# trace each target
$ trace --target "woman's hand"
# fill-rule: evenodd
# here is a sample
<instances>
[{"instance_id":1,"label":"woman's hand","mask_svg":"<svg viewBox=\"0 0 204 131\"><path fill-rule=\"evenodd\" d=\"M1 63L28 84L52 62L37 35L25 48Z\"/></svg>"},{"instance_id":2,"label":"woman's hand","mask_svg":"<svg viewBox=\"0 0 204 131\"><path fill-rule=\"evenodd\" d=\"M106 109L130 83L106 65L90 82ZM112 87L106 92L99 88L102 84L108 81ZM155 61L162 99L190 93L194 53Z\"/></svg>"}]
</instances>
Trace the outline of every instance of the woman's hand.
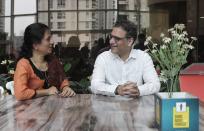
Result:
<instances>
[{"instance_id":1,"label":"woman's hand","mask_svg":"<svg viewBox=\"0 0 204 131\"><path fill-rule=\"evenodd\" d=\"M58 91L56 87L55 86L51 86L48 90L48 95L53 95L58 93Z\"/></svg>"},{"instance_id":2,"label":"woman's hand","mask_svg":"<svg viewBox=\"0 0 204 131\"><path fill-rule=\"evenodd\" d=\"M69 86L65 86L62 90L62 91L59 95L63 97L69 97L77 95L76 94Z\"/></svg>"}]
</instances>

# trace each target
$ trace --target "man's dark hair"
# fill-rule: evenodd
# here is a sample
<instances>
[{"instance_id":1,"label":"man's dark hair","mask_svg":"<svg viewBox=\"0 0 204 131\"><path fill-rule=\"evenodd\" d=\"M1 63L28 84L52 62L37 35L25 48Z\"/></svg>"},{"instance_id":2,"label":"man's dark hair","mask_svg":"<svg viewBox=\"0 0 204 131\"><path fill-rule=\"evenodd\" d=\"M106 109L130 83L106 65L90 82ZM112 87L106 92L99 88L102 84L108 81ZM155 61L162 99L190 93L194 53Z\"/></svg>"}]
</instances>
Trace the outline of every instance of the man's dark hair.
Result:
<instances>
[{"instance_id":1,"label":"man's dark hair","mask_svg":"<svg viewBox=\"0 0 204 131\"><path fill-rule=\"evenodd\" d=\"M129 38L133 38L134 40L135 41L137 37L137 27L133 22L126 20L118 20L113 27L120 27L125 31L127 32L126 37Z\"/></svg>"}]
</instances>

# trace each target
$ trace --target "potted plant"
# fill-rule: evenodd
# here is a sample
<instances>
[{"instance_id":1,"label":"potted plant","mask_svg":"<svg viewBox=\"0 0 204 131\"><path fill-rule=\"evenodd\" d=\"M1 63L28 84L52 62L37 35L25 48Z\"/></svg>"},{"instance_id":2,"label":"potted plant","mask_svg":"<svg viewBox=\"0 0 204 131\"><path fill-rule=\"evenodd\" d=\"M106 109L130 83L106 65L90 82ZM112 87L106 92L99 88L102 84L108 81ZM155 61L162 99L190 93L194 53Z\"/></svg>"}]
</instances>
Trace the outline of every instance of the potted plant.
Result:
<instances>
[{"instance_id":1,"label":"potted plant","mask_svg":"<svg viewBox=\"0 0 204 131\"><path fill-rule=\"evenodd\" d=\"M8 87L6 87L7 83L13 81L14 69L14 64L15 64L13 60L6 60L8 59L4 60L0 63L0 66L5 66L6 68L6 69L5 73L1 74L0 75L0 85L4 90L1 91L5 91L0 93L6 94L9 93L7 94L11 94L11 90L13 93L13 89L8 89Z\"/></svg>"},{"instance_id":2,"label":"potted plant","mask_svg":"<svg viewBox=\"0 0 204 131\"><path fill-rule=\"evenodd\" d=\"M89 88L88 88L90 85L90 81L88 77L84 77L86 78L83 78L79 81L70 81L70 86L76 93L81 94L90 94L91 92ZM71 68L72 65L70 63L66 63L65 65L64 63L64 69L65 73L68 73Z\"/></svg>"},{"instance_id":3,"label":"potted plant","mask_svg":"<svg viewBox=\"0 0 204 131\"><path fill-rule=\"evenodd\" d=\"M198 113L199 103L198 98L191 95L185 92L180 92L178 75L181 69L184 64L188 62L186 60L190 50L194 49L193 42L196 41L196 37L192 37L189 39L187 31L185 31L185 24L176 24L174 27L168 30L168 36L166 36L162 32L160 36L161 40L157 42L153 42L151 36L147 37L145 44L148 48L148 52L152 58L158 65L160 68L161 73L159 75L160 80L163 86L167 91L155 94L155 110L156 122L160 130L168 131L181 130L190 131L194 130L198 130Z\"/></svg>"}]
</instances>

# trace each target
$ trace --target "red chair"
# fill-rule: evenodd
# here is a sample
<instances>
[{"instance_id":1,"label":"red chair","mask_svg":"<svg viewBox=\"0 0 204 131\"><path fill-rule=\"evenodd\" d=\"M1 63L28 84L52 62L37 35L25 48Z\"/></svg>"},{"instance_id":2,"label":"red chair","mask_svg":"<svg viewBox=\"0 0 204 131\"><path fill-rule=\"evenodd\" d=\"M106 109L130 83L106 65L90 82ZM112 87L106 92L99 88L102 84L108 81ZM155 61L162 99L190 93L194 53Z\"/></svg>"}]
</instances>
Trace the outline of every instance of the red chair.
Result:
<instances>
[{"instance_id":1,"label":"red chair","mask_svg":"<svg viewBox=\"0 0 204 131\"><path fill-rule=\"evenodd\" d=\"M180 72L179 78L180 86L181 91L187 92L192 94L198 97L199 97L199 98L203 103L204 101L204 63L194 63L192 64Z\"/></svg>"}]
</instances>

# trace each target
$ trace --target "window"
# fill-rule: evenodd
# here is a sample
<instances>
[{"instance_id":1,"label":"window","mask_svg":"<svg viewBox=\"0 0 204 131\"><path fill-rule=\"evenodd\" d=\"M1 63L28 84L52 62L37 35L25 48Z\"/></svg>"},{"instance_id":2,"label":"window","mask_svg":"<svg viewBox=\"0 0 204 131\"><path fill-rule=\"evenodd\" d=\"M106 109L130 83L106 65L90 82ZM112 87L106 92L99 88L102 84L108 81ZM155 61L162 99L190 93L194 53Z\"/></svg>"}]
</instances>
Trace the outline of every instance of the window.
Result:
<instances>
[{"instance_id":1,"label":"window","mask_svg":"<svg viewBox=\"0 0 204 131\"><path fill-rule=\"evenodd\" d=\"M10 30L11 32L11 26L10 28L11 24L11 18L9 17L0 17L0 40L6 40L10 37L11 33ZM3 33L3 37L2 35Z\"/></svg>"},{"instance_id":2,"label":"window","mask_svg":"<svg viewBox=\"0 0 204 131\"><path fill-rule=\"evenodd\" d=\"M65 12L58 12L57 17L59 19L65 19L65 15L66 17Z\"/></svg>"},{"instance_id":3,"label":"window","mask_svg":"<svg viewBox=\"0 0 204 131\"><path fill-rule=\"evenodd\" d=\"M14 0L14 14L29 14L36 13L36 0ZM24 6L22 8L22 5L26 5Z\"/></svg>"},{"instance_id":4,"label":"window","mask_svg":"<svg viewBox=\"0 0 204 131\"><path fill-rule=\"evenodd\" d=\"M50 29L53 29L53 24L54 23L50 22Z\"/></svg>"},{"instance_id":5,"label":"window","mask_svg":"<svg viewBox=\"0 0 204 131\"><path fill-rule=\"evenodd\" d=\"M89 22L86 22L86 27L88 30L89 26Z\"/></svg>"},{"instance_id":6,"label":"window","mask_svg":"<svg viewBox=\"0 0 204 131\"><path fill-rule=\"evenodd\" d=\"M89 8L89 0L86 0L86 8Z\"/></svg>"},{"instance_id":7,"label":"window","mask_svg":"<svg viewBox=\"0 0 204 131\"><path fill-rule=\"evenodd\" d=\"M56 35L59 37L65 37L65 34L61 33Z\"/></svg>"},{"instance_id":8,"label":"window","mask_svg":"<svg viewBox=\"0 0 204 131\"><path fill-rule=\"evenodd\" d=\"M65 22L58 22L58 29L65 29Z\"/></svg>"},{"instance_id":9,"label":"window","mask_svg":"<svg viewBox=\"0 0 204 131\"><path fill-rule=\"evenodd\" d=\"M53 13L50 13L50 19L53 19Z\"/></svg>"},{"instance_id":10,"label":"window","mask_svg":"<svg viewBox=\"0 0 204 131\"><path fill-rule=\"evenodd\" d=\"M119 5L119 10L126 10L126 5Z\"/></svg>"},{"instance_id":11,"label":"window","mask_svg":"<svg viewBox=\"0 0 204 131\"><path fill-rule=\"evenodd\" d=\"M48 1L50 0L37 0L38 6L38 11L47 11L48 9ZM27 0L28 2L30 1L28 0Z\"/></svg>"},{"instance_id":12,"label":"window","mask_svg":"<svg viewBox=\"0 0 204 131\"><path fill-rule=\"evenodd\" d=\"M15 17L14 22L14 32L15 36L23 36L25 28L32 23L35 22L35 16L33 15L29 15L31 16L19 16Z\"/></svg>"},{"instance_id":13,"label":"window","mask_svg":"<svg viewBox=\"0 0 204 131\"><path fill-rule=\"evenodd\" d=\"M46 13L42 12L44 13L38 13L38 17L37 15L38 19L38 22L43 23L47 25L48 25L48 19L49 19L47 11Z\"/></svg>"},{"instance_id":14,"label":"window","mask_svg":"<svg viewBox=\"0 0 204 131\"><path fill-rule=\"evenodd\" d=\"M57 3L58 8L64 8L65 6L65 0L58 0Z\"/></svg>"},{"instance_id":15,"label":"window","mask_svg":"<svg viewBox=\"0 0 204 131\"><path fill-rule=\"evenodd\" d=\"M53 0L49 0L49 8L53 8Z\"/></svg>"}]
</instances>

